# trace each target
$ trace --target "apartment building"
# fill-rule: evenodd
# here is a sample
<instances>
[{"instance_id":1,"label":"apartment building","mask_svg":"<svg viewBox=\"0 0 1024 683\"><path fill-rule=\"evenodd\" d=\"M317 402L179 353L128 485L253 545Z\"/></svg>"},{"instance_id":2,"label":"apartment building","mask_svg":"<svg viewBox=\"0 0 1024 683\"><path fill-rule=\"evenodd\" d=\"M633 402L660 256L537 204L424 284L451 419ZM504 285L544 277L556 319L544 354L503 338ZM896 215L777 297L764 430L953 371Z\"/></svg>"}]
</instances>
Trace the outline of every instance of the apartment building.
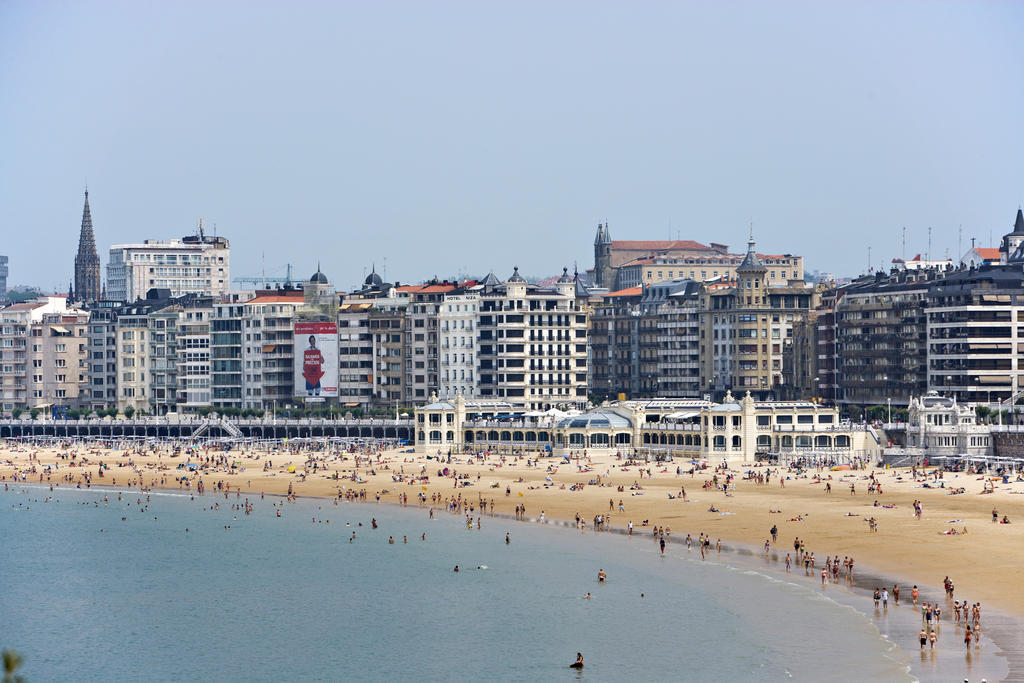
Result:
<instances>
[{"instance_id":1,"label":"apartment building","mask_svg":"<svg viewBox=\"0 0 1024 683\"><path fill-rule=\"evenodd\" d=\"M582 408L587 404L587 374L588 293L579 280L564 273L551 289L527 283L516 268L508 280L500 282L491 274L481 283L478 321L478 385L481 398L504 399L511 404L542 411L553 407Z\"/></svg>"},{"instance_id":2,"label":"apartment building","mask_svg":"<svg viewBox=\"0 0 1024 683\"><path fill-rule=\"evenodd\" d=\"M476 324L480 303L480 293L463 288L445 294L437 314L439 346L439 380L438 397L452 400L458 395L468 398L475 398L478 394L476 367L477 349Z\"/></svg>"},{"instance_id":3,"label":"apartment building","mask_svg":"<svg viewBox=\"0 0 1024 683\"><path fill-rule=\"evenodd\" d=\"M700 346L699 283L686 279L630 288L603 296L601 302L593 307L589 335L590 357L589 361L591 393L599 398L617 397L620 393L632 398L656 396L697 397L701 391L699 370Z\"/></svg>"},{"instance_id":4,"label":"apartment building","mask_svg":"<svg viewBox=\"0 0 1024 683\"><path fill-rule=\"evenodd\" d=\"M68 307L65 296L47 296L33 301L10 305L0 310L0 395L3 413L8 415L15 409L48 408L52 406L79 408L88 382L88 312Z\"/></svg>"},{"instance_id":5,"label":"apartment building","mask_svg":"<svg viewBox=\"0 0 1024 683\"><path fill-rule=\"evenodd\" d=\"M925 310L929 284L941 277L941 271L903 270L861 278L844 287L835 311L836 327L836 404L860 407L883 404L888 400L905 407L912 397L923 395L927 392L927 337Z\"/></svg>"},{"instance_id":6,"label":"apartment building","mask_svg":"<svg viewBox=\"0 0 1024 683\"><path fill-rule=\"evenodd\" d=\"M143 297L151 288L166 289L175 297L193 293L217 297L230 289L230 243L226 238L205 235L201 226L197 234L169 240L147 240L140 244L123 244L110 246L107 268L106 299L131 302Z\"/></svg>"},{"instance_id":7,"label":"apartment building","mask_svg":"<svg viewBox=\"0 0 1024 683\"><path fill-rule=\"evenodd\" d=\"M927 374L928 388L962 403L995 403L1005 400L1007 408L1024 389L1024 303L1024 274L1019 263L963 269L943 279L930 283L926 293Z\"/></svg>"},{"instance_id":8,"label":"apartment building","mask_svg":"<svg viewBox=\"0 0 1024 683\"><path fill-rule=\"evenodd\" d=\"M792 282L785 286L769 286L767 276L768 270L755 251L755 243L751 237L746 257L736 269L736 283L704 283L701 292L701 384L717 397L730 389L737 392L749 392L759 400L775 399L783 379L783 344L791 337L793 324L816 305L817 290L802 282Z\"/></svg>"},{"instance_id":9,"label":"apartment building","mask_svg":"<svg viewBox=\"0 0 1024 683\"><path fill-rule=\"evenodd\" d=\"M93 410L99 410L115 407L118 401L117 386L117 333L116 320L121 303L110 301L97 301L89 304L86 308L89 314L89 330L87 339L88 363L88 394L82 397L83 406Z\"/></svg>"}]
</instances>

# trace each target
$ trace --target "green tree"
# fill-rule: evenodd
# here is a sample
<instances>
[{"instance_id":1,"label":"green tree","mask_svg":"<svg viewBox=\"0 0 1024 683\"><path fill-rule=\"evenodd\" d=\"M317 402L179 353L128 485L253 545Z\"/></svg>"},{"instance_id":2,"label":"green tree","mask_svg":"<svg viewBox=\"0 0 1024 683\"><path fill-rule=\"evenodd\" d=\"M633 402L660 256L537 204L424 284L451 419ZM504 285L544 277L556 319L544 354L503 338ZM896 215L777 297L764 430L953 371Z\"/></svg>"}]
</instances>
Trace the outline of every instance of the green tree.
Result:
<instances>
[{"instance_id":1,"label":"green tree","mask_svg":"<svg viewBox=\"0 0 1024 683\"><path fill-rule=\"evenodd\" d=\"M16 674L17 669L23 664L23 658L16 651L5 649L2 654L4 672L3 683L20 683L25 679L21 676Z\"/></svg>"},{"instance_id":2,"label":"green tree","mask_svg":"<svg viewBox=\"0 0 1024 683\"><path fill-rule=\"evenodd\" d=\"M135 412L135 408L131 406L127 406L123 411L126 418L130 419L134 416Z\"/></svg>"},{"instance_id":3,"label":"green tree","mask_svg":"<svg viewBox=\"0 0 1024 683\"><path fill-rule=\"evenodd\" d=\"M17 408L13 408L11 412L12 414L13 419L18 419L23 412L22 408L15 407Z\"/></svg>"},{"instance_id":4,"label":"green tree","mask_svg":"<svg viewBox=\"0 0 1024 683\"><path fill-rule=\"evenodd\" d=\"M38 416L40 414L40 410L36 408L32 408L30 411L30 415L31 419L35 420Z\"/></svg>"}]
</instances>

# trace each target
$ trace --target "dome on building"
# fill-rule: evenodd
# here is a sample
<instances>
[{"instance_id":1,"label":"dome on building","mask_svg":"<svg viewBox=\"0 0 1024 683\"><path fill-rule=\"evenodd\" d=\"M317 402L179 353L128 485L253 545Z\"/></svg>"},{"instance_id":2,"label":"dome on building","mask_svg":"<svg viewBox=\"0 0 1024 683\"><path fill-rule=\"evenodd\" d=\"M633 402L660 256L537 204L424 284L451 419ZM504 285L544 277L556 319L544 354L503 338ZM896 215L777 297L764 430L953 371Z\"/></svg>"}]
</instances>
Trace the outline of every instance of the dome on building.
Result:
<instances>
[{"instance_id":1,"label":"dome on building","mask_svg":"<svg viewBox=\"0 0 1024 683\"><path fill-rule=\"evenodd\" d=\"M615 412L607 410L597 410L590 412L565 418L558 421L556 428L562 428L581 429L585 428L592 429L605 429L609 428L628 429L632 427L632 420Z\"/></svg>"},{"instance_id":2,"label":"dome on building","mask_svg":"<svg viewBox=\"0 0 1024 683\"><path fill-rule=\"evenodd\" d=\"M328 280L326 276L322 273L318 262L318 267L317 272L313 274L309 280L310 283L323 284L327 284Z\"/></svg>"},{"instance_id":3,"label":"dome on building","mask_svg":"<svg viewBox=\"0 0 1024 683\"><path fill-rule=\"evenodd\" d=\"M364 285L371 286L380 286L383 282L381 276L374 271L376 270L372 270L370 274L366 277L364 281Z\"/></svg>"},{"instance_id":4,"label":"dome on building","mask_svg":"<svg viewBox=\"0 0 1024 683\"><path fill-rule=\"evenodd\" d=\"M558 278L557 283L569 283L574 280L568 275L567 267L563 267L563 274Z\"/></svg>"},{"instance_id":5,"label":"dome on building","mask_svg":"<svg viewBox=\"0 0 1024 683\"><path fill-rule=\"evenodd\" d=\"M519 273L518 266L515 265L513 275L506 281L512 283L525 283L526 281Z\"/></svg>"}]
</instances>

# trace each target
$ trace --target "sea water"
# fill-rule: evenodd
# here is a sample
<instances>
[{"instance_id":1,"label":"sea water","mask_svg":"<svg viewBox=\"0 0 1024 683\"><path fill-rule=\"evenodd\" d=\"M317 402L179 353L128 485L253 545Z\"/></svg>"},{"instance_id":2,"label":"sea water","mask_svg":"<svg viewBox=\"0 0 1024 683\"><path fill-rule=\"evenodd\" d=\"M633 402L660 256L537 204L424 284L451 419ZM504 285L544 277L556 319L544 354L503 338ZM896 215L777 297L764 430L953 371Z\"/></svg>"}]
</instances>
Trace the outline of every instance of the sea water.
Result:
<instances>
[{"instance_id":1,"label":"sea water","mask_svg":"<svg viewBox=\"0 0 1024 683\"><path fill-rule=\"evenodd\" d=\"M124 491L64 489L18 486L0 494L0 529L5 550L0 585L0 644L24 655L23 675L32 680L507 680L661 681L910 680L908 654L883 635L870 616L808 582L757 569L756 562L701 560L698 552L674 542L663 557L650 536L587 533L484 516L481 529L467 529L463 518L425 509L307 499L288 504L278 498L249 496L254 513L230 509L247 498ZM587 663L582 674L568 670L578 651ZM609 575L605 584L596 581L599 568Z\"/></svg>"}]
</instances>

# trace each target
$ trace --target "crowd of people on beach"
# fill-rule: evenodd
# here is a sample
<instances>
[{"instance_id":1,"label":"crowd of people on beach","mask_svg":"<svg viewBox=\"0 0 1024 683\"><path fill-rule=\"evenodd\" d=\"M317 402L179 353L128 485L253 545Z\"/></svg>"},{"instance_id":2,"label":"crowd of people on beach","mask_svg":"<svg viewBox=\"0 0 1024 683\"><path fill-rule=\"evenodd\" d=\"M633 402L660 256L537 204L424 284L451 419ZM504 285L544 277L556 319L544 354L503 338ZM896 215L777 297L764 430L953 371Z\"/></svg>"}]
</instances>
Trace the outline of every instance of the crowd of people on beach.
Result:
<instances>
[{"instance_id":1,"label":"crowd of people on beach","mask_svg":"<svg viewBox=\"0 0 1024 683\"><path fill-rule=\"evenodd\" d=\"M523 477L504 483L505 498L513 496L512 484L525 491L554 487L576 493L588 486L605 487L612 470L637 474L631 485L617 484L616 494L644 495L644 481L670 472L664 463L654 464L636 455L622 454L602 475L585 451L575 452L557 462L544 461L545 453L498 454L484 449L435 455L431 466L396 454L395 443L366 441L359 443L264 443L228 450L217 444L184 444L170 439L141 443L130 441L85 442L7 443L6 449L27 453L27 464L2 475L4 481L29 482L89 488L96 482L147 492L152 488L175 486L197 496L241 494L240 487L221 475L239 475L251 468L264 477L290 476L285 502L294 502L298 496L292 485L313 476L327 476L341 482L361 483L363 487L339 486L334 503L386 502L408 507L410 490L416 486L414 503L429 510L430 519L438 509L463 518L467 529L481 530L483 515L496 516L495 499L463 492L481 481L481 473L460 470L463 464L496 472L513 463L543 477L542 481L525 481ZM893 509L897 506L878 502L885 488L874 472L866 474L866 463L858 462L846 469L833 471L834 463L826 461L800 462L735 471L724 464L715 467L694 463L688 468L674 467L676 477L703 475L702 490L721 494L721 506L738 493L737 484L743 481L757 487L784 486L799 477L821 485L826 495L831 494L833 483L847 485L851 496L856 496L858 481L875 497L874 508ZM776 523L764 543L765 559L783 565L787 574L803 565L804 576L820 578L822 587L844 581L854 587L854 558L826 552L823 564L798 536L783 558L777 549L779 531ZM608 498L608 508L591 515L575 513L575 528L581 531L619 531L632 537L634 529L625 497ZM981 604L953 601L952 582L947 580L946 594L958 628L962 629L966 645L976 647L981 633ZM922 646L936 647L943 610L939 604L924 602L922 608ZM675 542L685 544L687 552L699 551L701 559L723 550L722 540L700 529L697 539L689 533ZM672 543L672 528L643 519L639 526L649 529L659 555L665 555ZM898 584L891 588L875 588L872 594L877 608L883 611L901 602ZM940 469L913 468L909 476L920 485L945 484ZM521 522L548 522L543 509L536 518L528 516L526 501L516 501L511 518ZM553 478L560 467L574 466L575 473L591 475L584 481L571 482L571 488ZM391 487L372 490L366 480L383 474L391 479ZM57 462L44 465L37 456L44 448L55 449ZM232 508L245 515L253 514L253 503L247 498ZM916 498L913 503L914 519L922 519L924 503ZM1009 524L1009 518L992 508L992 523ZM670 500L689 501L682 485L677 496L669 492ZM712 502L707 511L721 515L732 514ZM878 532L878 520L873 516L864 519L871 531ZM787 521L801 523L808 514L791 514ZM274 502L274 515L282 516L283 504ZM443 483L454 491L447 495L436 489ZM157 463L142 461L141 456L157 456ZM965 527L940 533L965 534ZM918 606L918 588L913 589L913 605ZM505 531L505 543L511 544L510 532ZM612 527L613 513L620 526Z\"/></svg>"}]
</instances>

